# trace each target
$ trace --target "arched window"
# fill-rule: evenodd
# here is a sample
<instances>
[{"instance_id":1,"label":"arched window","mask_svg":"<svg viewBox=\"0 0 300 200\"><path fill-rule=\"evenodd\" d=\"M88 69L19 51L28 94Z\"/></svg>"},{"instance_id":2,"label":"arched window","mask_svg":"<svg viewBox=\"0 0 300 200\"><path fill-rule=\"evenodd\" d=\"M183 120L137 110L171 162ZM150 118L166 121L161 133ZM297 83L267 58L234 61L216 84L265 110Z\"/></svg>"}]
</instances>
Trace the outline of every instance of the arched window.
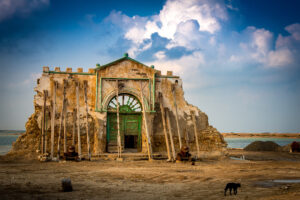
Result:
<instances>
[{"instance_id":1,"label":"arched window","mask_svg":"<svg viewBox=\"0 0 300 200\"><path fill-rule=\"evenodd\" d=\"M118 98L119 106L119 111L122 112L140 112L142 111L142 107L139 101L135 96L128 94L119 94ZM112 112L116 112L117 108L117 101L116 96L112 98L108 104L108 106L107 110Z\"/></svg>"}]
</instances>

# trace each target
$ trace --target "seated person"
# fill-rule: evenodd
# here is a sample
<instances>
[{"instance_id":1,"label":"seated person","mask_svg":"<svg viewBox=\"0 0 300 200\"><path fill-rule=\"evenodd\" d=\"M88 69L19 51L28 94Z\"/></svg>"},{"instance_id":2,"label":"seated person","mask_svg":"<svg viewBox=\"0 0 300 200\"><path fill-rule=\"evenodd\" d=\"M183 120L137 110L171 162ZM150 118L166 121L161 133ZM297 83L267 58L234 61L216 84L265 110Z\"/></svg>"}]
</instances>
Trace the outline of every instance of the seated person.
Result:
<instances>
[{"instance_id":1,"label":"seated person","mask_svg":"<svg viewBox=\"0 0 300 200\"><path fill-rule=\"evenodd\" d=\"M300 152L300 146L298 142L294 141L291 145L290 153L291 152Z\"/></svg>"},{"instance_id":2,"label":"seated person","mask_svg":"<svg viewBox=\"0 0 300 200\"><path fill-rule=\"evenodd\" d=\"M177 154L176 160L179 161L193 161L190 153L189 152L189 147L187 146L182 146L181 151L178 153Z\"/></svg>"},{"instance_id":3,"label":"seated person","mask_svg":"<svg viewBox=\"0 0 300 200\"><path fill-rule=\"evenodd\" d=\"M64 159L67 160L78 160L78 154L79 153L75 152L75 147L72 145L68 147L68 152L66 153L64 153Z\"/></svg>"}]
</instances>

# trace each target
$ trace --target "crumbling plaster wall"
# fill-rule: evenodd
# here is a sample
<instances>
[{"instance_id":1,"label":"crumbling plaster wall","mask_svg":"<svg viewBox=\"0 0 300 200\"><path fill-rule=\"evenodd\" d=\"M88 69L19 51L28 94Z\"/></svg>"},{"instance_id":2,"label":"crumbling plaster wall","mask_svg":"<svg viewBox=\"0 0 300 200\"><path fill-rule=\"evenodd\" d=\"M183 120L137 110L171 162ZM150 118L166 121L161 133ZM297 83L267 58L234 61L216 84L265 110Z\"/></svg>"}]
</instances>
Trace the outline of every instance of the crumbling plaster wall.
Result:
<instances>
[{"instance_id":1,"label":"crumbling plaster wall","mask_svg":"<svg viewBox=\"0 0 300 200\"><path fill-rule=\"evenodd\" d=\"M207 115L198 108L197 107L187 103L184 97L184 92L182 86L182 81L180 78L172 77L170 78L161 76L162 78L156 77L156 112L153 119L153 131L154 151L158 151L162 152L166 151L165 139L162 124L161 113L158 96L160 92L163 96L163 107L167 108L169 114L171 127L172 132L174 137L175 149L179 150L179 142L177 130L176 117L176 105L178 114L179 128L183 145L188 145L192 151L196 151L196 147L194 125L192 119L192 111L195 115L196 127L198 133L199 145L201 151L225 151L227 145L223 137L216 129L209 125Z\"/></svg>"},{"instance_id":2,"label":"crumbling plaster wall","mask_svg":"<svg viewBox=\"0 0 300 200\"><path fill-rule=\"evenodd\" d=\"M50 73L48 68L44 68L44 72L38 82L35 89L34 104L35 112L29 119L26 125L26 134L19 138L14 146L14 150L27 149L26 138L32 140L38 144L32 145L28 148L34 151L38 148L40 143L39 139L41 132L42 108L44 101L43 96L43 92L48 90L47 105L47 122L46 133L48 138L47 151L50 152L50 136L51 132L50 121L52 111L54 82L59 83L56 92L55 140L54 149L56 153L63 98L63 90L64 80L67 80L66 92L67 106L67 136L68 144L71 144L72 138L74 120L73 119L73 112L76 111L76 82L79 82L80 90L79 101L80 125L82 152L86 153L86 130L84 92L83 83L87 80L87 100L89 111L88 120L92 154L98 154L106 151L106 133L107 113L96 110L106 106L111 98L115 95L115 81L109 81L104 78L121 78L148 79L142 82L146 85L143 93L147 111L154 110L156 111L146 113L148 121L153 151L156 152L166 152L166 147L161 116L159 93L163 94L163 105L169 112L171 127L174 138L175 145L177 152L179 148L176 120L176 109L174 99L175 96L177 108L180 130L183 144L188 144L192 151L196 151L195 140L194 126L192 121L191 112L195 112L197 130L199 137L200 150L205 151L223 151L226 143L221 135L216 129L209 125L207 115L194 106L187 103L184 97L181 78L174 76L162 76L159 71L134 62L126 60L111 66L97 69L97 76L92 68L88 73L82 73L81 69L76 73L72 73L72 69L67 69L66 73L59 73L60 69L56 68L54 73ZM141 101L140 94L140 81L136 80L123 80L124 87L120 89L119 93L130 93L134 95ZM143 120L142 137L142 152L147 152L146 143L145 125ZM154 76L155 78L155 103L152 92ZM76 126L76 139L75 141L77 145L77 123ZM61 149L63 149L63 129L62 132L62 145ZM102 83L101 87L99 87L101 78L103 78ZM172 91L172 87L174 87L174 97ZM98 99L95 98L98 93ZM98 87L95 86L98 82ZM150 82L150 87L147 86Z\"/></svg>"},{"instance_id":3,"label":"crumbling plaster wall","mask_svg":"<svg viewBox=\"0 0 300 200\"><path fill-rule=\"evenodd\" d=\"M24 136L22 136L24 139L32 137L33 133L37 137L36 141L37 145L31 145L32 149L30 150L34 151L40 148L41 141L40 143L41 128L43 116L42 108L44 104L44 90L48 93L46 100L46 131L47 145L46 143L47 152L50 152L51 146L50 142L51 134L51 121L53 104L54 82L57 82L56 97L56 102L55 129L54 152L57 153L57 140L59 133L61 118L60 118L63 105L63 96L64 80L66 80L66 121L67 145L71 145L73 133L73 127L74 123L73 114L77 112L76 93L76 82L79 83L79 115L82 150L83 154L87 152L86 141L87 140L86 133L86 110L84 98L84 81L87 81L87 92L88 116L89 132L90 134L91 148L94 153L99 153L101 144L98 142L103 140L103 134L101 135L103 127L103 121L100 119L105 118L100 114L95 112L95 97L96 77L93 69L89 70L89 73L83 73L81 68L78 69L78 73L72 73L70 69L66 69L68 73L60 73L60 69L56 68L54 73L49 72L49 68L45 67L43 75L37 80L37 85L35 88L36 94L34 97L34 113L28 120L26 127L26 132ZM17 141L14 146L14 150L19 150L26 147L25 143L21 143ZM61 144L61 152L63 149L64 134L62 127L61 135L62 139ZM75 143L77 144L77 123L75 121ZM31 124L33 126L27 126L27 124ZM77 151L77 145L76 146Z\"/></svg>"}]
</instances>

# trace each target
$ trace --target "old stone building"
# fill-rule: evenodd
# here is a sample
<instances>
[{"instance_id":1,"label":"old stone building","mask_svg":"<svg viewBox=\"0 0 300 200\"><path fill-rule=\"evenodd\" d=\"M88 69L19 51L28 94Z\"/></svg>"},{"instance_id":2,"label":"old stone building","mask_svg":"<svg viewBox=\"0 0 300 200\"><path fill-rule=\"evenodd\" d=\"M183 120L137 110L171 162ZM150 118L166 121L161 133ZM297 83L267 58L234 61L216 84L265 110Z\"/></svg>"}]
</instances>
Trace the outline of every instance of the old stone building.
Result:
<instances>
[{"instance_id":1,"label":"old stone building","mask_svg":"<svg viewBox=\"0 0 300 200\"><path fill-rule=\"evenodd\" d=\"M34 97L34 112L26 124L26 133L20 137L14 145L14 151L25 149L32 151L40 149L41 153L49 152L53 158L66 151L68 146L74 145L76 149L83 157L100 155L104 153L112 153L141 152L150 155L157 153L170 156L179 150L181 145L187 145L200 156L209 152L222 152L226 146L226 142L217 130L209 125L207 115L194 106L189 104L185 101L182 85L182 80L169 71L164 75L152 66L147 66L131 58L126 53L123 57L105 65L98 65L87 72L83 72L82 68L78 68L76 72L69 68L62 72L57 66L53 71L44 66L42 76L37 80L36 93Z\"/></svg>"}]
</instances>

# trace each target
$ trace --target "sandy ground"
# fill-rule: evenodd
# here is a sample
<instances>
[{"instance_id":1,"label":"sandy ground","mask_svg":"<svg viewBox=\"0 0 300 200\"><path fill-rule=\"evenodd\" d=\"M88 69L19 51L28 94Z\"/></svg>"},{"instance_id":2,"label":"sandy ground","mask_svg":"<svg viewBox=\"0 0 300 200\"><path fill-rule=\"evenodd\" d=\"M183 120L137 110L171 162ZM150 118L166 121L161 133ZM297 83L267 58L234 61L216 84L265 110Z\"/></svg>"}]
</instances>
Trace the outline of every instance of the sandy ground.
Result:
<instances>
[{"instance_id":1,"label":"sandy ground","mask_svg":"<svg viewBox=\"0 0 300 200\"><path fill-rule=\"evenodd\" d=\"M113 199L231 199L299 199L300 193L300 183L275 183L271 180L278 179L300 179L300 155L296 154L268 152L267 153L255 152L245 152L242 150L230 150L228 157L220 160L207 160L196 162L195 166L185 163L168 163L163 160L156 160L151 162L143 160L137 161L124 160L123 162L105 160L74 162L44 162L13 159L0 158L0 199ZM224 197L224 188L227 182L239 182L243 185L239 190L237 195L228 196ZM65 177L70 177L74 188L74 192L61 192L61 179ZM251 160L230 160L229 156L240 156L244 154L246 158Z\"/></svg>"}]
</instances>

